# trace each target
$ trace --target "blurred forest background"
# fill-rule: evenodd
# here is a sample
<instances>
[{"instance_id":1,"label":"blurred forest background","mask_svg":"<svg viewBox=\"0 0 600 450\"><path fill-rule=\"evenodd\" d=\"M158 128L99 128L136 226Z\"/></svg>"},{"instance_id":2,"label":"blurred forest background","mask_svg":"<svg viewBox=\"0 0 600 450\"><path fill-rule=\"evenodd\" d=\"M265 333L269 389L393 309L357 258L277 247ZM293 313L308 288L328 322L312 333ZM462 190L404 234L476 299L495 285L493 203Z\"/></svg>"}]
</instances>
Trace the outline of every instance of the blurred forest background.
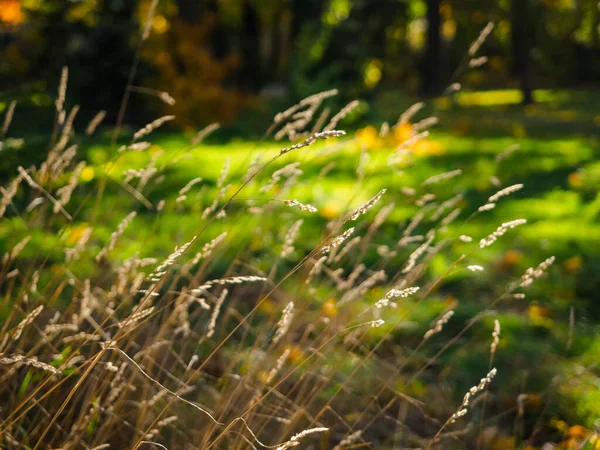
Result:
<instances>
[{"instance_id":1,"label":"blurred forest background","mask_svg":"<svg viewBox=\"0 0 600 450\"><path fill-rule=\"evenodd\" d=\"M287 105L310 94L335 87L343 93L339 101L358 98L372 101L390 90L433 97L447 88L469 45L489 20L497 25L486 45L487 62L460 81L471 90L516 88L521 92L508 101L526 104L534 102L534 89L595 88L600 80L600 13L597 0L176 0L160 0L151 24L151 39L144 45L135 82L145 88L167 89L177 102L169 111L177 116L178 126L201 125L213 121L244 121L262 111L269 117L274 105ZM41 106L52 102L47 94L55 88L62 66L68 65L73 75L70 81L72 99L90 114L104 108L115 117L151 0L0 0L0 75L3 91ZM130 121L145 122L144 111L155 113L162 103L141 93L133 95ZM378 114L385 117L390 112L380 105Z\"/></svg>"}]
</instances>

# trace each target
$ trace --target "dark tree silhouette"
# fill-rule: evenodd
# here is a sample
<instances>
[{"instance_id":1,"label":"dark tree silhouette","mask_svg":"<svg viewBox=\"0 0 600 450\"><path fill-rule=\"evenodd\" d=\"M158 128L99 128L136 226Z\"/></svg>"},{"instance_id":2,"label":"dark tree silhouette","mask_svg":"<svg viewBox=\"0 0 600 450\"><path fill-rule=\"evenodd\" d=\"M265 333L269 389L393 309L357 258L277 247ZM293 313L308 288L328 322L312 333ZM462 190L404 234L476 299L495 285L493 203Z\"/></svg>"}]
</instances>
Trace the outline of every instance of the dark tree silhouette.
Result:
<instances>
[{"instance_id":1,"label":"dark tree silhouette","mask_svg":"<svg viewBox=\"0 0 600 450\"><path fill-rule=\"evenodd\" d=\"M533 103L533 71L531 58L532 40L531 6L529 0L512 0L512 48L514 67L515 71L519 78L523 98L522 103L526 105Z\"/></svg>"},{"instance_id":2,"label":"dark tree silhouette","mask_svg":"<svg viewBox=\"0 0 600 450\"><path fill-rule=\"evenodd\" d=\"M421 90L424 95L430 96L434 96L439 94L441 90L441 45L440 26L441 22L440 9L440 0L427 0L427 36L424 56L422 64L421 86Z\"/></svg>"}]
</instances>

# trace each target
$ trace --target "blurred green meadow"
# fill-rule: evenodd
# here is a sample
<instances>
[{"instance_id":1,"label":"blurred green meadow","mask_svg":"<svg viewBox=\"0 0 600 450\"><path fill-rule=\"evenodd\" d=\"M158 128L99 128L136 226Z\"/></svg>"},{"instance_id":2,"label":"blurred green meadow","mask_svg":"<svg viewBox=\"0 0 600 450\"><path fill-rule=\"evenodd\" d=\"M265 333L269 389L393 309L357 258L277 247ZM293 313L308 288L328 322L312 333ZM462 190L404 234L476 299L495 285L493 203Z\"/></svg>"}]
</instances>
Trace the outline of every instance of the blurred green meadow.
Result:
<instances>
[{"instance_id":1,"label":"blurred green meadow","mask_svg":"<svg viewBox=\"0 0 600 450\"><path fill-rule=\"evenodd\" d=\"M463 92L450 98L435 99L410 123L381 137L382 117L393 121L412 99L388 93L348 118L347 136L293 152L277 160L241 191L201 238L205 243L227 231L227 242L218 260L211 261L208 271L215 279L234 268L260 275L286 274L326 233L327 223L352 211L383 189L387 189L380 206L393 202L395 206L377 238L359 251L359 259L370 272L378 269L382 255L399 271L419 241L398 248L397 243L418 212L427 212L413 233L424 235L433 224L432 214L442 219L458 207L457 215L435 235L445 248L430 258L423 278L434 285L426 299L416 304L400 302L385 313L386 322L400 323L378 356L384 361L397 343L417 342L438 315L453 307L456 323L468 323L526 271L552 255L557 259L546 275L524 291L526 299L507 298L495 306L436 360L432 371L407 386L406 394L435 398L436 369L454 390L455 401L473 384L473 375L486 373L488 361L480 357L488 348L495 318L502 324L502 336L495 362L498 386L497 403L510 410L519 394L528 395L523 420L533 429L541 418L545 435L568 441L575 425L591 430L600 414L600 379L594 366L600 359L599 323L600 259L600 116L596 108L598 93L535 91L538 102L522 111L518 91ZM206 223L203 213L215 198L226 199L241 186L250 165L268 161L287 144L269 139L249 141L227 135L222 129L197 146L190 146L189 135L159 130L150 136L151 147L143 152L126 152L112 163L117 148L109 146L110 129L105 129L96 137L78 142L88 164L79 174L79 184L68 208L75 218L68 226L57 217L45 228L33 228L37 209L29 210L27 219L16 213L0 221L0 247L7 251L27 235L33 237L21 254L20 272L46 261L40 283L64 269L64 247L73 247L88 227L94 228L94 239L84 251L89 257L67 268L75 279L103 279L103 269L93 259L126 215L135 210L138 214L110 254L112 262L169 254L175 246L185 243ZM279 289L302 302L305 310L332 318L339 314L335 286L325 282L309 292L302 283L285 280ZM440 119L428 137L394 155L394 150L412 131L412 125L432 113ZM125 171L147 167L151 162L156 168L141 196L132 194L122 182ZM528 224L506 233L496 244L480 250L477 244L502 223L526 217ZM292 185L264 188L274 171L297 161L300 172ZM304 221L292 255L282 260L278 256L288 228L300 216ZM386 293L377 287L347 306L344 314L358 315ZM521 182L524 188L498 200L493 210L477 211L496 191ZM425 362L443 348L445 339L437 339L419 351L417 362ZM354 354L333 353L329 358L346 374L352 371ZM22 162L21 152L28 152L29 136L18 146L3 149L7 161ZM318 213L308 215L283 204L284 197L316 206ZM23 212L32 198L20 197L14 201L14 210ZM9 316L13 304L5 296L0 313L3 321ZM274 298L261 306L261 315L270 316L276 308ZM366 366L365 383L377 378L377 365ZM357 224L358 233L365 233L376 212L369 212L366 224ZM180 190L196 177L201 177L182 200ZM524 436L501 434L512 442L507 448L523 442ZM431 182L431 176L458 170L452 177ZM105 174L107 178L101 203L95 200ZM451 322L444 331L449 337L461 330ZM224 166L228 166L223 193L218 185ZM385 332L379 328L369 332L373 342ZM467 271L467 265L483 266L483 271ZM472 243L459 240L460 235L472 236ZM60 309L60 295L50 300ZM513 426L505 422L500 428L510 430Z\"/></svg>"}]
</instances>

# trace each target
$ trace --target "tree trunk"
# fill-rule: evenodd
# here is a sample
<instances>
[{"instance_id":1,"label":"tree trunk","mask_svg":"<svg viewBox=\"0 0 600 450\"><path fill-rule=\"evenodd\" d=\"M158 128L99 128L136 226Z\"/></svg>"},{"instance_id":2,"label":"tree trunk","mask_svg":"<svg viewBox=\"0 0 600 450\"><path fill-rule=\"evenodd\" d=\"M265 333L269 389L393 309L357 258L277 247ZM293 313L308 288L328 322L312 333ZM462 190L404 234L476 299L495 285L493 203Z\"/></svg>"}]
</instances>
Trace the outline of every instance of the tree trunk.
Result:
<instances>
[{"instance_id":1,"label":"tree trunk","mask_svg":"<svg viewBox=\"0 0 600 450\"><path fill-rule=\"evenodd\" d=\"M422 94L429 96L433 96L438 95L441 91L440 84L441 62L440 58L441 52L440 23L441 25L440 8L440 0L427 0L427 11L426 15L427 21L427 33L426 44L421 76L422 84Z\"/></svg>"},{"instance_id":2,"label":"tree trunk","mask_svg":"<svg viewBox=\"0 0 600 450\"><path fill-rule=\"evenodd\" d=\"M523 96L522 105L533 104L533 80L531 55L532 41L529 0L512 0L512 48L515 70L519 78L521 91Z\"/></svg>"},{"instance_id":3,"label":"tree trunk","mask_svg":"<svg viewBox=\"0 0 600 450\"><path fill-rule=\"evenodd\" d=\"M262 76L261 64L259 56L260 51L259 38L259 19L256 10L250 1L246 0L243 5L241 37L241 43L242 67L240 68L241 80L241 87L248 92L258 92L261 82Z\"/></svg>"},{"instance_id":4,"label":"tree trunk","mask_svg":"<svg viewBox=\"0 0 600 450\"><path fill-rule=\"evenodd\" d=\"M201 8L201 3L197 0L177 0L178 13L178 17L188 24L192 24L197 23L200 18Z\"/></svg>"}]
</instances>

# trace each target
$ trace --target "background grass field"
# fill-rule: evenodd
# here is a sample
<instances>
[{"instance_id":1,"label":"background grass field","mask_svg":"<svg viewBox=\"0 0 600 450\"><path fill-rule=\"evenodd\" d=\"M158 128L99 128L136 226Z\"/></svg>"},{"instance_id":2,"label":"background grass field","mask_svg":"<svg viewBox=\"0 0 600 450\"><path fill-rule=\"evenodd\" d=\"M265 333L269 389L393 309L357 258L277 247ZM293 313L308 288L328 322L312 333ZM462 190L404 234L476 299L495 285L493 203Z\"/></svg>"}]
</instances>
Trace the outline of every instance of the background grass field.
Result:
<instances>
[{"instance_id":1,"label":"background grass field","mask_svg":"<svg viewBox=\"0 0 600 450\"><path fill-rule=\"evenodd\" d=\"M542 441L562 442L563 448L578 448L590 435L600 414L596 361L600 358L598 293L600 262L600 168L596 96L582 92L536 93L540 102L524 111L511 105L519 100L514 91L462 92L452 99L436 99L411 122L381 138L382 117L392 121L412 100L400 97L394 104L394 92L382 96L398 110L378 102L348 118L347 136L286 154L251 182L201 236L204 244L227 230L227 240L215 257L200 266L205 280L233 274L252 274L283 282L261 303L248 328L225 346L226 356L210 365L207 373L218 378L227 372L264 381L269 369L253 367L266 332L291 298L296 305L299 330L322 320L355 323L385 294L383 284L347 302L331 277L306 286L301 278L284 277L328 232L328 227L384 188L388 190L375 210L393 201L395 207L375 238L356 248L338 264L347 277L360 263L365 265L356 282L386 266L393 281L421 240L396 247L404 231L420 212L427 211L413 234L424 234L437 222L430 217L445 201L464 195L437 217L442 219L456 208L462 208L454 221L439 227L435 238L445 244L430 255L418 278L429 294L417 301L398 301L396 307L380 311L387 324L360 334L360 346L343 341L319 357L321 366L336 369L314 398L306 397L306 406L332 402L343 423L361 419L359 404L376 417L378 410L369 411L375 386L390 382L401 392L427 405L432 416L419 425L419 414L397 411L417 434L426 436L434 423L439 425L456 409L464 392L489 370L487 356L495 319L502 324L502 337L493 363L498 369L488 407L490 420L481 425L488 448L538 447ZM164 258L191 238L207 222L202 213L218 197L220 205L240 187L252 161L274 158L284 145L270 139L242 140L225 128L195 147L184 133L158 131L151 135L152 146L143 152L127 152L111 163L117 149L109 144L109 128L92 137L78 141L86 166L80 173L69 211L77 216L71 224L35 208L25 213L32 196L18 196L0 225L0 245L6 252L28 235L32 237L19 256L17 268L24 277L40 266L39 283L55 294L31 293L31 301L42 301L51 310L70 310L75 292L55 285L60 276L101 286L112 282L114 270L135 258ZM23 136L24 142L5 144L5 173L26 161L44 160L44 153L33 154L49 136ZM527 270L552 255L557 259L546 275L525 290L527 298L493 301ZM412 131L412 125L433 112L441 121L426 138L402 151L390 168L390 154ZM122 180L125 171L145 167L154 160L157 169L144 190L134 196ZM217 336L224 337L253 307L241 296L224 312L225 318L217 326ZM529 223L509 232L491 247L480 249L476 244L502 223L524 217ZM131 210L138 213L104 262L93 259ZM368 435L377 448L391 448L397 432L389 430L384 413ZM281 182L261 193L274 171L296 161L301 172L289 187ZM73 247L88 227L93 227L93 238L77 264L64 263L64 247ZM15 322L14 281L6 281L0 316L5 324ZM287 343L287 360L291 367L312 351L296 333ZM441 314L451 308L456 314L439 335L422 346L418 342ZM195 347L173 345L177 353L208 357L219 341L201 340ZM523 182L523 189L499 200L493 210L477 212L498 189ZM303 221L291 255L279 257L289 228L300 217ZM285 205L282 200L292 198L315 206L319 212L310 215ZM18 398L33 390L31 371L14 386ZM201 334L208 318L196 313L191 318L192 327ZM365 224L357 223L357 235L365 235L376 213L369 211ZM458 169L462 173L442 181L425 182L433 176ZM195 177L203 178L180 200L180 190ZM394 374L394 365L410 360L407 373ZM193 419L182 404L175 408L182 421ZM371 358L363 359L368 347L385 338ZM105 172L108 178L101 198L97 196ZM467 270L467 265L482 265L483 272ZM312 374L315 369L298 367L299 374ZM65 184L72 173L65 172L57 184ZM471 244L457 239L461 234L473 237ZM505 157L497 159L506 149L517 144ZM474 442L467 426L465 442ZM441 394L448 398L448 403L437 404ZM171 363L157 364L169 373ZM409 432L404 443L416 442ZM68 345L63 357L75 349Z\"/></svg>"}]
</instances>

